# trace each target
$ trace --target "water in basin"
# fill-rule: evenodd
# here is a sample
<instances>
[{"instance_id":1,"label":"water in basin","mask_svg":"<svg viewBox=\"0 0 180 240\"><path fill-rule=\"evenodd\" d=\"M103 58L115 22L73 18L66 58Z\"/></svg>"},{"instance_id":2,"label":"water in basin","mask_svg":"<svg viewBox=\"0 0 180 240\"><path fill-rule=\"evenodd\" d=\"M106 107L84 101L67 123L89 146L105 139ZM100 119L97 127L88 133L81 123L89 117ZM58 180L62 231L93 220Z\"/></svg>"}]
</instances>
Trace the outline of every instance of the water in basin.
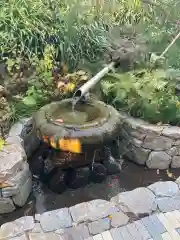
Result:
<instances>
[{"instance_id":1,"label":"water in basin","mask_svg":"<svg viewBox=\"0 0 180 240\"><path fill-rule=\"evenodd\" d=\"M58 119L62 119L63 121L63 122L67 123L80 124L85 124L83 123L87 122L88 118L88 116L86 112L76 111L72 111L70 112L65 112L59 116L56 120Z\"/></svg>"},{"instance_id":2,"label":"water in basin","mask_svg":"<svg viewBox=\"0 0 180 240\"><path fill-rule=\"evenodd\" d=\"M85 103L79 103L73 104L73 102L68 102L66 103L61 103L56 109L52 110L51 114L51 119L56 122L58 123L75 124L79 125L84 124L88 122L90 122L99 117L101 114L99 111L99 109L96 109L93 105Z\"/></svg>"}]
</instances>

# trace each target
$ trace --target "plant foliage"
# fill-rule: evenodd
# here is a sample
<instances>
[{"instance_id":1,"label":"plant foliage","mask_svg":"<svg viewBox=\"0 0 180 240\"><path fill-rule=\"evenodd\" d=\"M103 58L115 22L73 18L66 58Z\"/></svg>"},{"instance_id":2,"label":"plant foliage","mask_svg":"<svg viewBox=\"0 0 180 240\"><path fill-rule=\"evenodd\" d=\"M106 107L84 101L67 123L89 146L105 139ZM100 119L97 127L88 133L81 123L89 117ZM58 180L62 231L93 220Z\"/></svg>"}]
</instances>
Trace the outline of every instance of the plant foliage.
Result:
<instances>
[{"instance_id":1,"label":"plant foliage","mask_svg":"<svg viewBox=\"0 0 180 240\"><path fill-rule=\"evenodd\" d=\"M116 74L111 74L104 78L102 83L102 87L105 98L108 102L112 104L118 109L124 110L128 112L131 116L144 119L152 123L159 123L157 122L174 124L178 125L180 122L180 106L178 96L176 96L176 83L172 79L170 82L165 71L160 69L150 71L145 69L145 70L130 72L122 74L114 73Z\"/></svg>"}]
</instances>

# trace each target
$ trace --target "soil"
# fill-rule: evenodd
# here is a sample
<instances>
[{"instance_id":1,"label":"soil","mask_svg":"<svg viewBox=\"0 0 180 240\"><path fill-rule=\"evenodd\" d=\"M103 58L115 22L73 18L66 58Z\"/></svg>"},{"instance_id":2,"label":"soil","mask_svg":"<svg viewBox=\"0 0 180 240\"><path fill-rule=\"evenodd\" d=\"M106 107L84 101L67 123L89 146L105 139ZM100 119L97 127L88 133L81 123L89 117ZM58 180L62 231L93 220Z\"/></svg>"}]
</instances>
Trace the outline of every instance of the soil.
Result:
<instances>
[{"instance_id":1,"label":"soil","mask_svg":"<svg viewBox=\"0 0 180 240\"><path fill-rule=\"evenodd\" d=\"M37 213L41 213L52 210L65 207L69 207L82 202L97 199L103 199L108 200L117 194L121 192L128 191L132 190L138 187L145 187L153 183L161 180L166 181L170 180L172 181L180 176L180 169L174 170L165 171L159 170L160 171L146 169L145 167L136 165L135 163L125 160L122 165L122 169L121 173L116 175L108 176L105 182L98 184L92 183L82 188L75 190L68 189L67 191L60 195L53 193L47 189L48 188L38 180L33 178L33 189L31 194L25 206L16 210L15 212L6 214L0 216L0 225L7 222L12 221L20 217L30 215L34 215Z\"/></svg>"}]
</instances>

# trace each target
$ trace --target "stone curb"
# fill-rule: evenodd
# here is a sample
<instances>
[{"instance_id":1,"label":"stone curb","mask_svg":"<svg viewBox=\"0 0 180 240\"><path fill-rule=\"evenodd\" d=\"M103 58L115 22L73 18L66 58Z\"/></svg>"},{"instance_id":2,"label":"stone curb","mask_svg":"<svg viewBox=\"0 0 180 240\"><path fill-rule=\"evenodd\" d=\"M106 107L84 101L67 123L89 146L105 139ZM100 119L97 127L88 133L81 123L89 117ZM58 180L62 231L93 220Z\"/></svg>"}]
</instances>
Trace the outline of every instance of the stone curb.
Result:
<instances>
[{"instance_id":1,"label":"stone curb","mask_svg":"<svg viewBox=\"0 0 180 240\"><path fill-rule=\"evenodd\" d=\"M0 240L13 239L26 240L30 239L31 240L41 239L40 236L45 238L50 237L53 239L61 239L60 236L64 239L71 239L72 235L74 240L85 239L89 237L113 228L117 228L139 220L142 218L148 221L148 217L144 218L143 217L152 215L154 217L156 213L162 212L163 213L180 209L180 177L174 182L170 181L164 182L157 182L145 188L138 188L128 192L120 193L112 198L110 201L101 200L99 199L81 203L71 207L59 209L32 216L23 217L11 222L3 224L0 229Z\"/></svg>"}]
</instances>

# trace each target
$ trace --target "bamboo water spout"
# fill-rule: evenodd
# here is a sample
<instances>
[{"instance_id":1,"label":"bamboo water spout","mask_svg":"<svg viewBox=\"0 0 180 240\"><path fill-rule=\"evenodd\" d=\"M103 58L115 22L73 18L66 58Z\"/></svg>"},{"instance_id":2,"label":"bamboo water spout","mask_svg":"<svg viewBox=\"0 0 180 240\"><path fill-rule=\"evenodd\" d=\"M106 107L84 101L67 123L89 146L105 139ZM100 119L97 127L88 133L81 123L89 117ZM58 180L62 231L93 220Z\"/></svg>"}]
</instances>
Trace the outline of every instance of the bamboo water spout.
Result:
<instances>
[{"instance_id":1,"label":"bamboo water spout","mask_svg":"<svg viewBox=\"0 0 180 240\"><path fill-rule=\"evenodd\" d=\"M92 78L88 81L76 91L73 97L73 99L77 98L77 101L81 100L85 95L87 93L93 88L94 88L97 83L109 72L114 69L115 65L114 61L113 63L112 61L109 65L104 68Z\"/></svg>"}]
</instances>

